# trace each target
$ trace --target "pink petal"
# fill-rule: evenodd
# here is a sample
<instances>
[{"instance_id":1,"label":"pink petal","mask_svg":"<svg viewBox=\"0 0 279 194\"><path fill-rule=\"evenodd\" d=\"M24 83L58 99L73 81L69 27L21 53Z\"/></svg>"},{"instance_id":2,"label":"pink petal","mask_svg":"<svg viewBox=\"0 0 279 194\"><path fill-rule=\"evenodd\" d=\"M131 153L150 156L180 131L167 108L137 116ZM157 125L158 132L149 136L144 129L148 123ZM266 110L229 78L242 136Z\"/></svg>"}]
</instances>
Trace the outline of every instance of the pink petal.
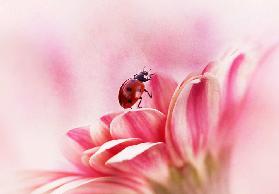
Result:
<instances>
[{"instance_id":1,"label":"pink petal","mask_svg":"<svg viewBox=\"0 0 279 194\"><path fill-rule=\"evenodd\" d=\"M50 192L55 189L65 184L70 182L81 178L80 176L66 176L68 177L64 177L54 180L55 181L51 181L37 188L30 193L32 194L44 194Z\"/></svg>"},{"instance_id":2,"label":"pink petal","mask_svg":"<svg viewBox=\"0 0 279 194\"><path fill-rule=\"evenodd\" d=\"M81 178L83 179L79 179L75 181L73 181L67 184L65 184L58 188L53 191L52 194L59 194L66 193L66 192L81 186L90 182L94 180L95 179L89 178Z\"/></svg>"},{"instance_id":3,"label":"pink petal","mask_svg":"<svg viewBox=\"0 0 279 194\"><path fill-rule=\"evenodd\" d=\"M79 144L83 149L88 149L94 147L94 145L90 136L89 130L89 126L85 126L87 127L81 127L73 129L67 132L68 137L69 137Z\"/></svg>"},{"instance_id":4,"label":"pink petal","mask_svg":"<svg viewBox=\"0 0 279 194\"><path fill-rule=\"evenodd\" d=\"M215 62L211 61L213 62L209 62L205 67L202 72L202 75L206 74L206 73L214 71L216 63L215 65Z\"/></svg>"},{"instance_id":5,"label":"pink petal","mask_svg":"<svg viewBox=\"0 0 279 194\"><path fill-rule=\"evenodd\" d=\"M89 163L91 167L99 172L103 173L107 173L109 174L114 173L114 170L106 166L105 167L105 162L110 158L128 146L134 145L140 143L141 141L140 139L134 138L130 138L128 139L124 139L112 140L105 143L101 146L100 147L98 151L93 154L90 158Z\"/></svg>"},{"instance_id":6,"label":"pink petal","mask_svg":"<svg viewBox=\"0 0 279 194\"><path fill-rule=\"evenodd\" d=\"M177 86L178 85L176 81L170 77L164 75L158 74L154 74L156 75L153 75L151 80L146 84L147 88L147 89L151 94L152 92L152 99L150 99L148 104L147 107L150 107L158 110L165 114L167 114L168 109L171 98Z\"/></svg>"},{"instance_id":7,"label":"pink petal","mask_svg":"<svg viewBox=\"0 0 279 194\"><path fill-rule=\"evenodd\" d=\"M66 157L68 161L74 165L80 172L92 175L97 174L92 169L84 164L82 160L82 156L85 149L75 142L68 138L64 138L60 141L62 152L65 158Z\"/></svg>"},{"instance_id":8,"label":"pink petal","mask_svg":"<svg viewBox=\"0 0 279 194\"><path fill-rule=\"evenodd\" d=\"M112 139L109 131L109 127L111 122L119 113L110 113L112 114L108 114L101 117L99 122L96 124L91 126L90 129L90 134L93 142L95 146L99 146L108 141Z\"/></svg>"},{"instance_id":9,"label":"pink petal","mask_svg":"<svg viewBox=\"0 0 279 194\"><path fill-rule=\"evenodd\" d=\"M211 68L209 72L214 74L217 78L220 84L221 84L224 107L228 104L231 105L241 102L245 97L253 76L257 70L262 60L260 52L263 51L259 48L248 48L250 49L236 50L232 50L226 53L226 55L222 57L219 61L215 62L215 67Z\"/></svg>"},{"instance_id":10,"label":"pink petal","mask_svg":"<svg viewBox=\"0 0 279 194\"><path fill-rule=\"evenodd\" d=\"M238 75L242 64L242 67L246 57L243 53L241 53L237 55L232 62L231 66L228 73L227 83L227 87L226 98L227 103L232 104L236 99L240 99L238 98L237 97L236 90L240 87L237 79L238 79ZM247 80L247 77L246 78Z\"/></svg>"},{"instance_id":11,"label":"pink petal","mask_svg":"<svg viewBox=\"0 0 279 194\"><path fill-rule=\"evenodd\" d=\"M24 188L20 189L18 193L31 193L32 191L38 193L42 193L42 191L47 191L59 186L69 181L76 179L76 178L80 176L76 173L49 171L36 171L32 172L29 171L25 173L20 173L18 182L19 181L24 183Z\"/></svg>"},{"instance_id":12,"label":"pink petal","mask_svg":"<svg viewBox=\"0 0 279 194\"><path fill-rule=\"evenodd\" d=\"M217 81L212 76L206 75L201 76L196 76L185 79L176 91L171 103L166 126L166 135L168 148L172 157L177 165L181 164L181 162L193 159L207 144L209 140L213 139L216 135L214 130L217 124L219 115L219 89Z\"/></svg>"},{"instance_id":13,"label":"pink petal","mask_svg":"<svg viewBox=\"0 0 279 194\"><path fill-rule=\"evenodd\" d=\"M190 92L188 97L187 108L187 117L188 127L190 128L193 140L193 147L195 153L200 149L205 147L209 138L215 140L216 135L215 131L219 117L220 99L220 92L218 83L216 79L212 77L206 76L201 78L199 83L193 85ZM178 107L179 106L179 102L177 102Z\"/></svg>"},{"instance_id":14,"label":"pink petal","mask_svg":"<svg viewBox=\"0 0 279 194\"><path fill-rule=\"evenodd\" d=\"M111 135L110 137L109 129L105 127L102 123L102 121L101 123L100 121L96 123L91 125L90 128L90 134L92 139L92 143L93 142L95 146L99 146L106 142L107 141L111 140Z\"/></svg>"},{"instance_id":15,"label":"pink petal","mask_svg":"<svg viewBox=\"0 0 279 194\"><path fill-rule=\"evenodd\" d=\"M143 109L138 109L129 111L122 114L118 116L112 121L111 126L111 133L112 137L116 139L125 138L129 138L133 137L142 139L143 141L156 142L160 141L164 141L164 133L165 115L160 112L154 109L141 108Z\"/></svg>"},{"instance_id":16,"label":"pink petal","mask_svg":"<svg viewBox=\"0 0 279 194\"><path fill-rule=\"evenodd\" d=\"M120 114L121 113L116 112L118 113L113 113L107 114L101 117L100 119L102 123L104 126L105 127L109 129L110 125L110 124L114 118Z\"/></svg>"},{"instance_id":17,"label":"pink petal","mask_svg":"<svg viewBox=\"0 0 279 194\"><path fill-rule=\"evenodd\" d=\"M95 147L90 149L89 149L83 152L81 158L82 163L86 166L90 166L89 161L90 157L97 152L100 147Z\"/></svg>"},{"instance_id":18,"label":"pink petal","mask_svg":"<svg viewBox=\"0 0 279 194\"><path fill-rule=\"evenodd\" d=\"M231 104L236 103L240 103L245 99L256 73L260 71L263 66L270 58L275 53L278 48L278 44L271 46L270 45L266 48L262 47L253 47L249 49L243 50L238 50L227 56L228 60L228 69L225 75L226 77L224 84L225 84L225 89L226 101ZM220 64L222 69L222 66L227 66ZM225 62L226 63L226 59Z\"/></svg>"},{"instance_id":19,"label":"pink petal","mask_svg":"<svg viewBox=\"0 0 279 194\"><path fill-rule=\"evenodd\" d=\"M62 186L55 190L52 194L59 194L63 193L72 194L76 194L80 193L85 194L135 194L139 193L138 190L138 185L137 185L119 177L104 177L102 178L84 178L79 180L73 181Z\"/></svg>"},{"instance_id":20,"label":"pink petal","mask_svg":"<svg viewBox=\"0 0 279 194\"><path fill-rule=\"evenodd\" d=\"M256 62L251 63L247 62L247 56L243 53L237 52L232 54L224 60L224 65L220 64L220 69L217 75L221 84L223 88L222 107L222 113L220 116L219 131L218 135L219 135L218 139L220 139L219 143L224 145L225 144L229 145L234 141L234 137L233 130L229 130L236 121L235 119L240 115L239 109L242 102L247 91L248 84L251 78L248 72L243 72L243 70L247 70L248 67L250 75L254 69L251 69L251 67L255 66ZM225 71L221 69L224 67Z\"/></svg>"},{"instance_id":21,"label":"pink petal","mask_svg":"<svg viewBox=\"0 0 279 194\"><path fill-rule=\"evenodd\" d=\"M132 176L142 176L147 178L150 180L161 183L166 183L169 173L168 168L166 152L165 148L164 143L143 143L131 146L126 148L108 160L106 164L122 171L132 174Z\"/></svg>"},{"instance_id":22,"label":"pink petal","mask_svg":"<svg viewBox=\"0 0 279 194\"><path fill-rule=\"evenodd\" d=\"M279 190L279 186L278 182L279 178L277 167L279 163L279 129L278 131L279 121L278 117L279 113L279 95L278 72L279 68L278 63L279 51L278 46L276 52L273 48L268 50L263 56L264 60L261 59L261 66L252 81L249 90L248 98L245 103L245 107L241 113L241 117L236 124L233 129L237 131L237 142L233 154L233 159L230 173L231 177L230 181L232 184L232 193L267 194L277 194Z\"/></svg>"},{"instance_id":23,"label":"pink petal","mask_svg":"<svg viewBox=\"0 0 279 194\"><path fill-rule=\"evenodd\" d=\"M233 143L236 134L234 130L228 130L234 126L238 119L241 112L245 109L245 105L250 88L251 88L252 82L256 74L260 69L261 65L273 54L277 47L275 46L263 51L263 48L255 48L243 50L234 50L225 55L218 63L212 73L214 73L218 79L222 89L222 107L218 132L220 143L225 144L229 144Z\"/></svg>"}]
</instances>

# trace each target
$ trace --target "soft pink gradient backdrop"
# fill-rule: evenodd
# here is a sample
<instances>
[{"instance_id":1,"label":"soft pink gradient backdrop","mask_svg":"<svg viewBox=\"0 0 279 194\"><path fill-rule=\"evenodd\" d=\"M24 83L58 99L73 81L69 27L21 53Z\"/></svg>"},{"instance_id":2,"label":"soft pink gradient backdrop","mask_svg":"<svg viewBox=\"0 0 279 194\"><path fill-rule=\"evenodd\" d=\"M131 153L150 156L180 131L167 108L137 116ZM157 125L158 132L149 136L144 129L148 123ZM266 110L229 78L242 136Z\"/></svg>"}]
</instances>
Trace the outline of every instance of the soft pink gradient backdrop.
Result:
<instances>
[{"instance_id":1,"label":"soft pink gradient backdrop","mask_svg":"<svg viewBox=\"0 0 279 194\"><path fill-rule=\"evenodd\" d=\"M66 163L61 156L58 146L61 137L68 129L89 124L106 112L120 110L117 99L118 90L121 83L146 65L156 71L172 74L179 81L191 71L199 70L210 61L215 59L232 46L238 43L257 41L268 44L277 41L279 29L278 1L253 0L243 1L192 1L129 1L125 0L115 1L85 1L64 0L34 1L0 0L0 86L1 90L0 111L0 158L1 174L5 179L18 169L58 168ZM275 180L279 177L278 173L279 155L277 147L279 146L278 115L278 105L279 93L277 73L279 69L278 62L274 58L273 61L265 65L255 81L249 108L240 128L256 128L243 135L243 142L233 162L233 190L237 193L261 193L272 194L278 193L279 187ZM16 184L10 179L10 185Z\"/></svg>"}]
</instances>

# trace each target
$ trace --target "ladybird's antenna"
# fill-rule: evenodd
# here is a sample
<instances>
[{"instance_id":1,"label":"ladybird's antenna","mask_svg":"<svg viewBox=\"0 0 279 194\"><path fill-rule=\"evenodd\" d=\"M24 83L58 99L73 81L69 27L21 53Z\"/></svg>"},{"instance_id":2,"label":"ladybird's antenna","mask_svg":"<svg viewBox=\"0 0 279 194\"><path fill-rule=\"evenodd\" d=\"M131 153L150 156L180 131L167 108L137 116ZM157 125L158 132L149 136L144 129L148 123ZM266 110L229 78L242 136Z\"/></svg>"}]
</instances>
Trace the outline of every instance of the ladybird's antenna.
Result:
<instances>
[{"instance_id":1,"label":"ladybird's antenna","mask_svg":"<svg viewBox=\"0 0 279 194\"><path fill-rule=\"evenodd\" d=\"M146 67L145 65L143 69L143 72Z\"/></svg>"}]
</instances>

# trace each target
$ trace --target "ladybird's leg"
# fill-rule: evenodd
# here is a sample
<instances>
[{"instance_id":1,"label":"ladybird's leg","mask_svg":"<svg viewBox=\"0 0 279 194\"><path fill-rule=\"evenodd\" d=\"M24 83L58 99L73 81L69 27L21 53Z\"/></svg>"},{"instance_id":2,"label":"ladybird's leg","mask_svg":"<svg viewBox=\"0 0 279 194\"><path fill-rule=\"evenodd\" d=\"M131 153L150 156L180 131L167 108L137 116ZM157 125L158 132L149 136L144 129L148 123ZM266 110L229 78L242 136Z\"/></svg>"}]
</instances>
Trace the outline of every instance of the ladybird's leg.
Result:
<instances>
[{"instance_id":1,"label":"ladybird's leg","mask_svg":"<svg viewBox=\"0 0 279 194\"><path fill-rule=\"evenodd\" d=\"M150 93L145 89L144 88L145 93L146 91L148 95L151 99L152 98L152 94Z\"/></svg>"},{"instance_id":2,"label":"ladybird's leg","mask_svg":"<svg viewBox=\"0 0 279 194\"><path fill-rule=\"evenodd\" d=\"M149 74L148 80L151 80L153 75L156 75L153 73L151 74Z\"/></svg>"},{"instance_id":3,"label":"ladybird's leg","mask_svg":"<svg viewBox=\"0 0 279 194\"><path fill-rule=\"evenodd\" d=\"M140 99L139 103L137 107L139 108L143 108L140 106L142 99L142 97L138 98Z\"/></svg>"}]
</instances>

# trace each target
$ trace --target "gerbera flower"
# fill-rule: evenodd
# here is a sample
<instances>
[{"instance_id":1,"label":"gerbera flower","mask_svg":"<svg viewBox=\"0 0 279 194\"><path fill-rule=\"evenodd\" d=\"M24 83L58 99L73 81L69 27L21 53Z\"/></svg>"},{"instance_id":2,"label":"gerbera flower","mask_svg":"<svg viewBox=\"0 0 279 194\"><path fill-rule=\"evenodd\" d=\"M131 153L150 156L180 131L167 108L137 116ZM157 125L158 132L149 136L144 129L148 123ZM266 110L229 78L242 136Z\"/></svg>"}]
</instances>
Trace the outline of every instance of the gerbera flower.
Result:
<instances>
[{"instance_id":1,"label":"gerbera flower","mask_svg":"<svg viewBox=\"0 0 279 194\"><path fill-rule=\"evenodd\" d=\"M60 172L42 172L35 174L41 181L32 187L32 194L50 193L57 194L63 193L118 194L128 193L161 194L179 193L184 194L226 194L230 192L229 174L231 158L238 134L235 126L241 116L242 109L244 109L249 86L255 72L255 67L261 64L267 55L262 58L254 57L254 52L243 52L237 50L229 52L218 61L211 62L199 73L190 73L179 85L171 77L156 74L148 85L153 93L153 98L145 106L146 108L127 110L102 116L95 125L71 129L67 134L68 138L75 143L74 147L64 146L66 156L75 166L77 170L70 173L65 168Z\"/></svg>"}]
</instances>

